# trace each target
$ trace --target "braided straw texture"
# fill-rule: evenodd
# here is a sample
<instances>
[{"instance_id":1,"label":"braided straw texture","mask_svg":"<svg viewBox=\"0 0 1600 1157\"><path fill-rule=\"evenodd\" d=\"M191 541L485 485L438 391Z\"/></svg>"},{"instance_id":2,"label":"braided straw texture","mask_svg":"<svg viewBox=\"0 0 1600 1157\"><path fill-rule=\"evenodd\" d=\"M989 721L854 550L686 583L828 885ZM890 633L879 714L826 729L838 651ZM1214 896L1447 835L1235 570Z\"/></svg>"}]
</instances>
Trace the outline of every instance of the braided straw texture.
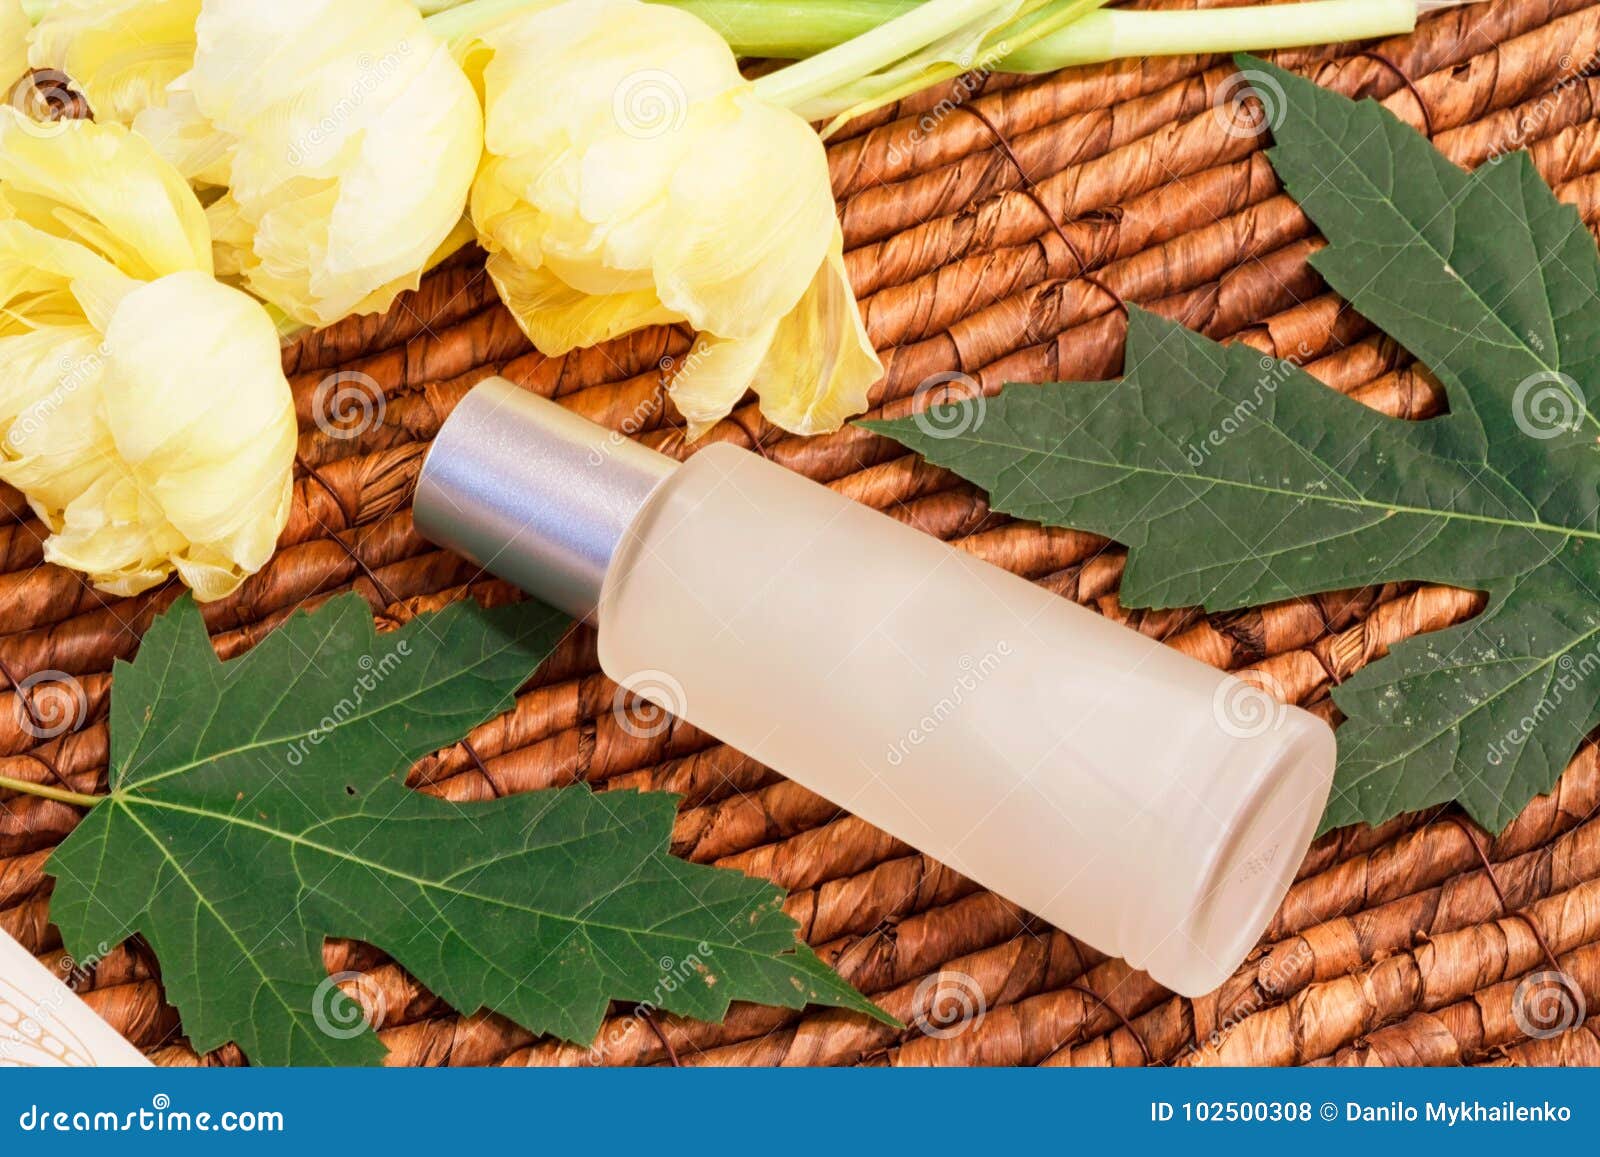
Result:
<instances>
[{"instance_id":1,"label":"braided straw texture","mask_svg":"<svg viewBox=\"0 0 1600 1157\"><path fill-rule=\"evenodd\" d=\"M380 1032L394 1063L413 1065L582 1064L1600 1064L1600 956L1600 753L1586 744L1557 787L1494 839L1445 809L1333 834L1316 843L1258 949L1216 993L1189 1001L1067 936L684 723L641 737L612 714L615 686L598 672L592 632L573 632L507 712L411 771L416 789L463 801L569 783L681 792L675 852L777 881L810 944L910 1028L901 1032L834 1010L801 1014L737 1004L721 1026L615 1010L592 1049L536 1038L495 1016L459 1016L370 946L330 941L327 968L366 974L354 996L385 1009ZM1258 135L1216 114L1232 92L1227 60L1184 58L1075 70L1041 78L969 77L853 123L829 148L853 283L886 368L873 411L895 417L920 404L919 383L959 370L992 394L1003 382L1106 378L1120 372L1125 302L1137 302L1212 336L1299 361L1324 382L1388 414L1422 419L1440 410L1441 394L1406 354L1332 296L1306 262L1322 241L1276 183ZM273 560L233 596L204 609L219 654L238 655L295 609L354 588L386 626L463 596L505 601L514 593L417 537L407 499L430 437L470 385L496 372L679 458L689 452L663 388L691 335L657 328L558 359L535 354L495 299L474 252L439 269L388 313L309 334L284 352L302 426L294 510ZM783 435L747 404L708 437L733 441L1223 669L1261 672L1283 695L1333 720L1329 689L1403 638L1463 621L1482 608L1476 594L1412 583L1341 592L1226 614L1126 611L1116 599L1124 551L1094 535L1028 525L991 513L982 492L859 428L809 440ZM1523 146L1561 197L1600 225L1600 80L1587 76L1600 50L1597 0L1502 0L1431 17L1411 36L1377 45L1282 52L1277 60L1346 95L1376 97L1466 167ZM41 529L15 491L0 495L0 774L103 790L110 672L179 587L113 600L41 561ZM197 1058L163 995L155 962L137 940L75 972L50 921L46 859L81 814L54 801L0 799L0 926L75 981L91 1006L160 1064L242 1063L236 1049ZM40 743L25 686L37 672L66 672L84 691L76 725ZM366 390L365 406L332 406L334 373Z\"/></svg>"}]
</instances>

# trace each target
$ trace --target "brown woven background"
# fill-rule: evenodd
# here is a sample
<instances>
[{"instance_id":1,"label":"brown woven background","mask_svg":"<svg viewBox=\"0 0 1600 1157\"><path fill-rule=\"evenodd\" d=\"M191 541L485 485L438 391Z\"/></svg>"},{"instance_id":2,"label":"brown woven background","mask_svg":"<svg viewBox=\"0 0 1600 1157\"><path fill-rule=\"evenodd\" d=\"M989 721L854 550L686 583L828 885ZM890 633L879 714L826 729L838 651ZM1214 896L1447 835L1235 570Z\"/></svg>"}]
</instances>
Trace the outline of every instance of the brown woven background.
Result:
<instances>
[{"instance_id":1,"label":"brown woven background","mask_svg":"<svg viewBox=\"0 0 1600 1157\"><path fill-rule=\"evenodd\" d=\"M572 635L508 712L413 771L417 788L462 800L568 783L682 792L675 851L778 881L807 939L857 985L915 1028L899 1033L851 1015L736 1006L722 1027L615 1012L593 1052L533 1037L497 1017L458 1016L370 947L333 941L325 953L330 970L361 969L386 1007L381 1036L398 1064L666 1063L779 1064L1600 1063L1600 1015L1548 1039L1528 1039L1514 1016L1513 993L1526 974L1561 968L1600 1013L1600 777L1595 747L1583 748L1559 786L1494 839L1444 809L1320 840L1257 951L1216 994L1187 1001L1046 925L685 724L643 740L618 726L588 630ZM1106 377L1119 373L1124 301L1136 301L1209 334L1301 361L1323 381L1387 413L1423 419L1440 408L1440 394L1407 355L1330 295L1305 260L1322 242L1277 186L1255 136L1227 130L1211 108L1233 71L1222 59L1174 59L1019 79L996 76L957 109L932 92L852 126L829 149L853 281L888 370L874 404L898 415L930 374L960 369L993 393L1003 381ZM510 592L415 535L407 496L428 440L469 385L494 371L682 457L681 425L662 388L690 335L662 328L555 360L534 354L494 298L477 254L463 254L387 314L310 335L285 352L302 424L295 509L273 561L234 596L205 610L219 652L236 655L296 608L353 587L386 623L467 595L503 600ZM750 404L710 436L752 445L787 466L1223 668L1266 670L1293 699L1331 719L1329 688L1406 636L1460 622L1481 608L1477 595L1397 584L1221 615L1127 612L1115 598L1124 552L1094 535L1046 530L991 514L981 492L858 429L807 441L766 427ZM1600 7L1591 0L1507 0L1447 13L1365 54L1345 48L1279 54L1278 60L1349 96L1375 95L1465 166L1524 144L1561 197L1600 222L1600 81L1583 76L1600 50ZM127 601L108 598L40 560L41 529L14 491L0 494L0 773L94 790L104 786L109 669L180 590L173 584ZM28 796L0 800L0 924L55 968L70 969L49 916L45 857L78 820L76 810ZM135 940L78 975L86 1001L160 1063L240 1063L236 1050L196 1059L163 995L150 953ZM41 746L24 729L15 683L47 668L74 674L90 697L85 724ZM341 367L371 375L387 396L382 423L349 438L328 437L313 420L316 385Z\"/></svg>"}]
</instances>

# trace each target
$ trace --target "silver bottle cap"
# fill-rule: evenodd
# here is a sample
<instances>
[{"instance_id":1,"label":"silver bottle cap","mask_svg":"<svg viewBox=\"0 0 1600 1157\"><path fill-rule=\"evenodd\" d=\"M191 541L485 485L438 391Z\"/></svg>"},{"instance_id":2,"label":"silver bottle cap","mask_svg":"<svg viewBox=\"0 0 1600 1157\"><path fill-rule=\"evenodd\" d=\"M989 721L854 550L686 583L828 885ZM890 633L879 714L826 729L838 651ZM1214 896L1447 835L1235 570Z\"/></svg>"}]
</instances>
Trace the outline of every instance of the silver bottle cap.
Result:
<instances>
[{"instance_id":1,"label":"silver bottle cap","mask_svg":"<svg viewBox=\"0 0 1600 1157\"><path fill-rule=\"evenodd\" d=\"M646 500L678 462L499 377L489 377L469 391L444 422L424 461L414 496L414 522L419 533L551 605L582 618L593 618L609 563Z\"/></svg>"}]
</instances>

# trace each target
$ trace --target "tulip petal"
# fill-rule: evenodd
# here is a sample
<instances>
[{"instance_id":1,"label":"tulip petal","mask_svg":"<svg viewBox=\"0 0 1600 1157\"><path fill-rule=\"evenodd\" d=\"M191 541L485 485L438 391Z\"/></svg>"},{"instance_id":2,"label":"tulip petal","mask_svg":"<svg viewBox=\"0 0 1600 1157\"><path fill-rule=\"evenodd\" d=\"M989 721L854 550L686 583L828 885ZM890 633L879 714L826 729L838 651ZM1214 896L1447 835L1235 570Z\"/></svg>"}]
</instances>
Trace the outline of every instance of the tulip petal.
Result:
<instances>
[{"instance_id":1,"label":"tulip petal","mask_svg":"<svg viewBox=\"0 0 1600 1157\"><path fill-rule=\"evenodd\" d=\"M823 146L809 126L788 112L741 93L733 117L698 135L688 161L674 172L670 192L672 225L654 259L655 280L663 302L684 315L697 327L727 338L751 335L792 308L809 286L825 256L836 219Z\"/></svg>"},{"instance_id":2,"label":"tulip petal","mask_svg":"<svg viewBox=\"0 0 1600 1157\"><path fill-rule=\"evenodd\" d=\"M472 220L486 248L492 252L506 249L518 262L535 269L544 262L542 236L548 225L548 215L526 202L526 188L513 168L522 158L507 158L486 154L471 189L470 210Z\"/></svg>"},{"instance_id":3,"label":"tulip petal","mask_svg":"<svg viewBox=\"0 0 1600 1157\"><path fill-rule=\"evenodd\" d=\"M182 540L158 523L147 522L137 500L137 489L126 476L109 475L67 507L54 534L43 543L43 559L52 564L84 572L98 589L124 598L162 583L172 571L167 558L182 546Z\"/></svg>"},{"instance_id":4,"label":"tulip petal","mask_svg":"<svg viewBox=\"0 0 1600 1157\"><path fill-rule=\"evenodd\" d=\"M686 423L688 441L696 440L727 416L749 390L767 355L780 323L772 322L762 331L748 338L722 339L706 333L698 334L693 346L676 371L669 386L669 396Z\"/></svg>"},{"instance_id":5,"label":"tulip petal","mask_svg":"<svg viewBox=\"0 0 1600 1157\"><path fill-rule=\"evenodd\" d=\"M171 569L166 559L183 545L181 538L161 521L125 468L118 466L64 509L56 532L44 545L44 558L54 564L86 572L98 588L121 597L129 597L162 582Z\"/></svg>"},{"instance_id":6,"label":"tulip petal","mask_svg":"<svg viewBox=\"0 0 1600 1157\"><path fill-rule=\"evenodd\" d=\"M39 517L54 530L60 530L62 512L71 501L116 469L115 452L98 409L99 383L106 366L98 333L81 325L41 330L0 340L0 356L5 367L0 397L0 478L24 492Z\"/></svg>"},{"instance_id":7,"label":"tulip petal","mask_svg":"<svg viewBox=\"0 0 1600 1157\"><path fill-rule=\"evenodd\" d=\"M836 224L828 255L799 302L788 314L761 333L742 339L721 339L703 333L671 384L670 396L688 423L690 440L696 439L727 414L749 388L756 389L764 416L785 430L804 435L835 431L851 416L866 410L870 385L881 375L881 365L863 326L843 267L841 235Z\"/></svg>"},{"instance_id":8,"label":"tulip petal","mask_svg":"<svg viewBox=\"0 0 1600 1157\"><path fill-rule=\"evenodd\" d=\"M0 198L11 207L11 215L47 233L85 243L130 277L148 279L181 270L212 271L210 237L202 209L187 185L144 139L117 125L71 120L52 127L50 134L39 135L16 110L0 108Z\"/></svg>"},{"instance_id":9,"label":"tulip petal","mask_svg":"<svg viewBox=\"0 0 1600 1157\"><path fill-rule=\"evenodd\" d=\"M104 325L122 297L139 283L84 245L38 230L20 221L2 219L8 207L0 190L0 305L12 323L0 326L0 333L31 326L88 324L97 329Z\"/></svg>"},{"instance_id":10,"label":"tulip petal","mask_svg":"<svg viewBox=\"0 0 1600 1157\"><path fill-rule=\"evenodd\" d=\"M473 91L453 62L445 45L439 44L418 77L367 127L358 159L341 175L340 196L332 216L325 264L312 274L313 292L335 304L342 295L370 295L378 286L391 288L391 296L404 288L415 288L427 259L461 219L481 152L481 114ZM425 179L418 179L417 141L430 142Z\"/></svg>"},{"instance_id":11,"label":"tulip petal","mask_svg":"<svg viewBox=\"0 0 1600 1157\"><path fill-rule=\"evenodd\" d=\"M844 267L840 229L836 223L829 254L801 301L784 318L753 384L761 400L763 413L781 427L799 435L837 431L848 418L867 409L869 388L882 376L882 366L863 325Z\"/></svg>"},{"instance_id":12,"label":"tulip petal","mask_svg":"<svg viewBox=\"0 0 1600 1157\"><path fill-rule=\"evenodd\" d=\"M480 34L480 44L494 54L483 69L486 148L495 155L546 154L621 132L646 140L670 131L692 105L745 84L727 43L699 18L669 7L642 4L635 0L570 0L519 15Z\"/></svg>"},{"instance_id":13,"label":"tulip petal","mask_svg":"<svg viewBox=\"0 0 1600 1157\"><path fill-rule=\"evenodd\" d=\"M37 69L64 73L90 104L96 120L128 125L140 110L164 101L167 86L187 69L195 49L195 21L200 13L200 0L54 0L39 23L29 47L29 62Z\"/></svg>"},{"instance_id":14,"label":"tulip petal","mask_svg":"<svg viewBox=\"0 0 1600 1157\"><path fill-rule=\"evenodd\" d=\"M663 307L650 290L604 295L585 294L570 287L547 268L527 268L505 253L490 254L486 266L501 299L539 351L556 357L574 348L594 345L648 325L671 323L682 319Z\"/></svg>"},{"instance_id":15,"label":"tulip petal","mask_svg":"<svg viewBox=\"0 0 1600 1157\"><path fill-rule=\"evenodd\" d=\"M269 318L247 295L197 274L176 274L141 287L123 301L104 336L112 370L104 379L102 406L119 454L176 530L188 541L218 543L248 529L253 540L260 524L270 524L273 537L281 527L281 497L292 466L296 436L292 402L279 366L279 342ZM217 366L228 366L225 384L215 380Z\"/></svg>"},{"instance_id":16,"label":"tulip petal","mask_svg":"<svg viewBox=\"0 0 1600 1157\"><path fill-rule=\"evenodd\" d=\"M28 39L31 23L19 0L0 0L0 103L16 103L7 100L17 83L28 70Z\"/></svg>"},{"instance_id":17,"label":"tulip petal","mask_svg":"<svg viewBox=\"0 0 1600 1157\"><path fill-rule=\"evenodd\" d=\"M53 0L34 33L29 54L34 69L61 71L88 101L97 121L129 125L140 110L164 101L167 85L188 69L195 47L195 26L202 0Z\"/></svg>"},{"instance_id":18,"label":"tulip petal","mask_svg":"<svg viewBox=\"0 0 1600 1157\"><path fill-rule=\"evenodd\" d=\"M167 95L166 103L142 109L133 119L132 126L137 133L147 139L188 181L202 186L225 187L230 179L235 143L230 135L215 127L200 111L190 91L179 80Z\"/></svg>"}]
</instances>

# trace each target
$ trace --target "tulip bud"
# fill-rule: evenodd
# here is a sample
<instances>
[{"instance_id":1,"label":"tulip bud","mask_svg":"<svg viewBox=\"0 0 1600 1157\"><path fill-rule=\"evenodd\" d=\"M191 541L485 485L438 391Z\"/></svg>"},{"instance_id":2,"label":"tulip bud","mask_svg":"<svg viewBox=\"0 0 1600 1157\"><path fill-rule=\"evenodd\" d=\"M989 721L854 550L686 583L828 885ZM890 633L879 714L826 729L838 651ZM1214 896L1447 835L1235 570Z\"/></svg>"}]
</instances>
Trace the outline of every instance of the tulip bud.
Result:
<instances>
[{"instance_id":1,"label":"tulip bud","mask_svg":"<svg viewBox=\"0 0 1600 1157\"><path fill-rule=\"evenodd\" d=\"M569 0L544 9L517 15L472 36L459 50L471 70L482 69L486 154L472 189L471 208L499 294L538 349L552 356L651 324L687 322L700 334L672 380L671 396L696 437L718 421L753 387L768 419L797 434L832 430L866 407L868 388L882 372L847 280L824 150L814 131L795 114L762 100L740 73L727 44L696 16L635 0Z\"/></svg>"},{"instance_id":2,"label":"tulip bud","mask_svg":"<svg viewBox=\"0 0 1600 1157\"><path fill-rule=\"evenodd\" d=\"M462 212L481 148L481 114L471 85L413 5L404 0L66 0L51 7L34 33L32 64L63 70L86 96L98 119L130 124L206 193L218 276L243 286L299 325L326 325L353 313L381 312L441 254L459 243Z\"/></svg>"},{"instance_id":3,"label":"tulip bud","mask_svg":"<svg viewBox=\"0 0 1600 1157\"><path fill-rule=\"evenodd\" d=\"M282 372L277 334L264 308L245 294L215 281L205 213L184 180L145 140L117 125L65 120L45 131L13 109L0 109L0 478L21 490L52 534L43 547L46 560L87 572L99 588L126 597L159 583L175 569L201 600L220 598L265 563L288 516L297 430L290 391Z\"/></svg>"}]
</instances>

